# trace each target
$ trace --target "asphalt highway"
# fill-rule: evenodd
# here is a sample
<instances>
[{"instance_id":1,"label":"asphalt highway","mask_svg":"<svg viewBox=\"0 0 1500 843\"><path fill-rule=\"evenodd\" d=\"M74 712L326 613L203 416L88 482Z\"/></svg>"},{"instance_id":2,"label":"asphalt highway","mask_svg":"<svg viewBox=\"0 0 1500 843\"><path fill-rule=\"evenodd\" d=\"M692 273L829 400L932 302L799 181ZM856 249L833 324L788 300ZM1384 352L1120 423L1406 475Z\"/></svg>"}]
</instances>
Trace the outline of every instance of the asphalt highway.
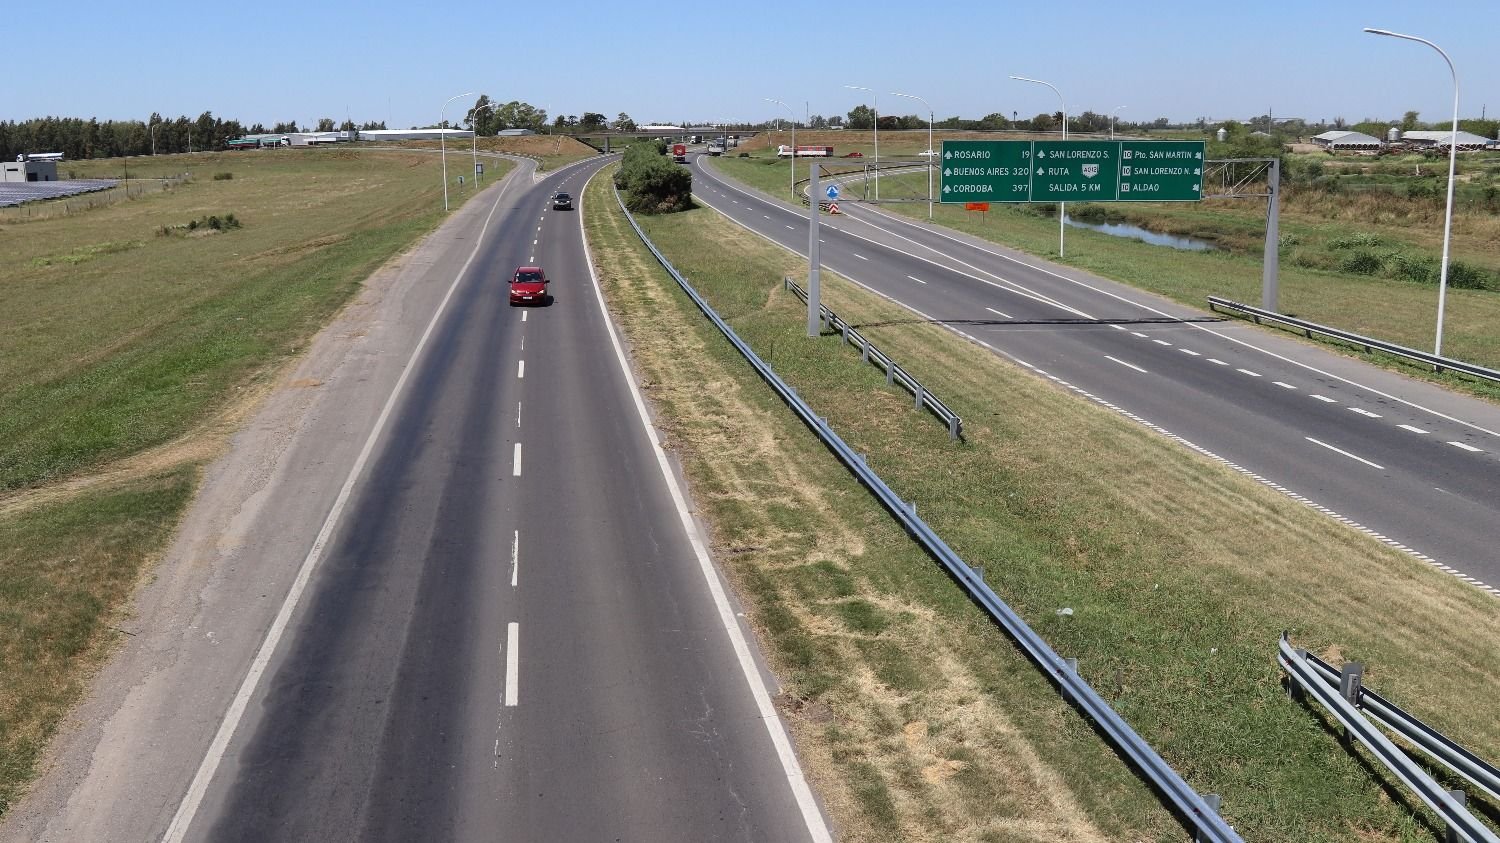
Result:
<instances>
[{"instance_id":1,"label":"asphalt highway","mask_svg":"<svg viewBox=\"0 0 1500 843\"><path fill-rule=\"evenodd\" d=\"M169 832L190 840L519 840L750 841L827 839L827 834L717 576L702 550L620 360L586 259L578 211L553 211L549 197L563 189L578 197L599 162L564 170L502 200L467 275L461 278L375 444L301 599L218 758L211 747L199 804ZM520 308L507 304L507 277L521 264L540 264L551 278L552 305Z\"/></svg>"},{"instance_id":2,"label":"asphalt highway","mask_svg":"<svg viewBox=\"0 0 1500 843\"><path fill-rule=\"evenodd\" d=\"M1495 594L1500 589L1500 408L1310 346L1065 267L854 202L840 202L844 215L823 217L820 251L822 265L910 309L918 318L934 320L1086 398L1118 411L1338 519ZM695 197L739 223L798 254L807 254L807 212L728 179L700 157L693 160Z\"/></svg>"}]
</instances>

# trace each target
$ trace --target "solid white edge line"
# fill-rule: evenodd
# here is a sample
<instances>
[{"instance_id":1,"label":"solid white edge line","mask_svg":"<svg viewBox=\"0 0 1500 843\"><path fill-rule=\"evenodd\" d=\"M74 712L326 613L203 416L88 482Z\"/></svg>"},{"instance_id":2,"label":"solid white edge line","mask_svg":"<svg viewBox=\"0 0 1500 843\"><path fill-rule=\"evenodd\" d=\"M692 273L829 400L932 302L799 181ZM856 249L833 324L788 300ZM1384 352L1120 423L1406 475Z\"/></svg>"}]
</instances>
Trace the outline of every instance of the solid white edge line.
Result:
<instances>
[{"instance_id":1,"label":"solid white edge line","mask_svg":"<svg viewBox=\"0 0 1500 843\"><path fill-rule=\"evenodd\" d=\"M686 504L686 497L658 440L642 395L636 382L605 302L587 240L586 226L581 225L580 230L592 284L623 379L629 387L638 417L679 516L682 527L691 546L719 614L721 623L730 639L740 667L784 771L811 838L817 843L832 843L832 836L807 782L788 735L760 673L701 536Z\"/></svg>"},{"instance_id":2,"label":"solid white edge line","mask_svg":"<svg viewBox=\"0 0 1500 843\"><path fill-rule=\"evenodd\" d=\"M1145 369L1139 366L1119 359L1109 355L1105 355L1105 358L1118 364L1124 366L1142 373L1148 373Z\"/></svg>"},{"instance_id":3,"label":"solid white edge line","mask_svg":"<svg viewBox=\"0 0 1500 843\"><path fill-rule=\"evenodd\" d=\"M1304 495L1266 478L1215 453L1134 413L1084 390L1074 387L1074 391L1091 401L1192 450L1337 522L1369 534L1384 544L1448 574L1460 576L1459 572L1426 554L1373 531ZM908 303L876 289L854 277L848 277L849 282L864 290L1001 356L1017 363L1041 375L1046 374L1034 365L1003 349L963 333ZM740 227L795 255L800 253L758 232L709 203L704 204ZM1486 591L1500 597L1500 588L1485 586ZM1221 365L1230 365L1214 358L1206 358L1211 362Z\"/></svg>"},{"instance_id":4,"label":"solid white edge line","mask_svg":"<svg viewBox=\"0 0 1500 843\"><path fill-rule=\"evenodd\" d=\"M522 455L522 444L518 442L514 444L513 457L513 476L517 477L521 476Z\"/></svg>"},{"instance_id":5,"label":"solid white edge line","mask_svg":"<svg viewBox=\"0 0 1500 843\"><path fill-rule=\"evenodd\" d=\"M509 622L507 626L506 657L504 700L504 706L513 707L518 704L519 657L518 640L518 622Z\"/></svg>"},{"instance_id":6,"label":"solid white edge line","mask_svg":"<svg viewBox=\"0 0 1500 843\"><path fill-rule=\"evenodd\" d=\"M1308 441L1349 458L1380 470L1385 470L1383 466L1353 454L1321 441L1312 437L1303 437Z\"/></svg>"},{"instance_id":7,"label":"solid white edge line","mask_svg":"<svg viewBox=\"0 0 1500 843\"><path fill-rule=\"evenodd\" d=\"M976 275L968 275L950 266L848 230L843 230L828 222L822 227L835 231L842 231L846 236L867 242L876 247L909 257L940 269L1022 297L1069 312L1086 319L1095 319L1089 314L1025 288L999 275L885 229L866 221L855 218L859 222L885 234L904 240L973 271ZM782 206L775 201L719 180L719 184L785 213L799 214L796 210ZM770 240L775 244L796 254L801 253L776 241ZM726 213L709 203L705 204L727 217ZM979 275L987 276L997 280L990 280ZM715 175L709 178L719 178Z\"/></svg>"},{"instance_id":8,"label":"solid white edge line","mask_svg":"<svg viewBox=\"0 0 1500 843\"><path fill-rule=\"evenodd\" d=\"M495 214L512 185L505 185L498 194L471 252L442 299L415 346L373 426L312 545L304 559L281 607L268 630L199 767L162 838L162 843L179 843L183 840L264 672L268 666L333 533L358 481L391 414L432 333L477 256Z\"/></svg>"},{"instance_id":9,"label":"solid white edge line","mask_svg":"<svg viewBox=\"0 0 1500 843\"><path fill-rule=\"evenodd\" d=\"M1232 343L1260 352L1283 362L1369 391L1381 397L1396 401L1421 411L1492 436L1500 437L1500 433L1414 402L1297 360L1203 325L1187 322L1186 327L1213 335ZM923 226L916 221L903 219L877 208L866 208L870 213L891 221L912 227L982 253L1050 275L1062 281L1091 290L1158 315L1177 320L1182 318L1119 294L1008 255L969 242L936 229ZM878 226L873 227L897 237L901 236ZM938 254L948 255L931 248L923 246ZM961 262L960 258L947 256ZM868 220L860 220L872 226Z\"/></svg>"}]
</instances>

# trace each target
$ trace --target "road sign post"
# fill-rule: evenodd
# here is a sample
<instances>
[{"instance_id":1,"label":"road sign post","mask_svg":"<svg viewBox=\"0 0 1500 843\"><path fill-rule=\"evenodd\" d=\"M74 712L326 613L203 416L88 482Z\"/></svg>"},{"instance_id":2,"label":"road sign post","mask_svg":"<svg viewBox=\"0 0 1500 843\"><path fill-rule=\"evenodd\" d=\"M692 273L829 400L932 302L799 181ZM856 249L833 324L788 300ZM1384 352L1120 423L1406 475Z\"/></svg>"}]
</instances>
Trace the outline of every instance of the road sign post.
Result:
<instances>
[{"instance_id":1,"label":"road sign post","mask_svg":"<svg viewBox=\"0 0 1500 843\"><path fill-rule=\"evenodd\" d=\"M819 187L819 163L815 160L809 162L809 185L808 189L809 221L809 255L807 337L814 338L821 335L820 291L819 218L819 202L817 198ZM832 192L836 194L836 189L830 186Z\"/></svg>"}]
</instances>

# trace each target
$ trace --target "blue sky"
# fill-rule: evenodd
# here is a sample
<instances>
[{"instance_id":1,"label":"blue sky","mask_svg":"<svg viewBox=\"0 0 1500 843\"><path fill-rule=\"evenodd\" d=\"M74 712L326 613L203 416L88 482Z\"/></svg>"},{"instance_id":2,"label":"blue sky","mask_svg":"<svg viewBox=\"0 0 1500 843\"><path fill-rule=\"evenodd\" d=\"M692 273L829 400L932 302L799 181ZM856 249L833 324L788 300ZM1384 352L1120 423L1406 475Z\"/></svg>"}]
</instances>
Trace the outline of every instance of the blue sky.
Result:
<instances>
[{"instance_id":1,"label":"blue sky","mask_svg":"<svg viewBox=\"0 0 1500 843\"><path fill-rule=\"evenodd\" d=\"M0 120L53 115L123 118L212 112L244 121L387 120L393 128L435 122L444 99L467 90L531 102L552 114L627 113L639 122L759 120L786 114L764 96L826 115L844 114L869 96L840 86L853 83L878 90L882 113L919 113L920 104L887 95L896 90L924 96L941 116L1055 112L1058 98L1045 88L1008 80L1010 73L1047 79L1063 91L1070 112L1120 110L1122 120L1246 117L1267 112L1317 119L1391 117L1416 108L1425 120L1441 120L1451 111L1451 83L1440 55L1423 45L1361 33L1367 25L1420 35L1441 44L1459 68L1463 116L1500 115L1500 4L1490 0L1218 3L1194 2L949 2L930 4L647 2L596 4L571 0L518 4L456 0L432 6L374 0L223 2L160 0L143 8L78 0L63 14L22 18L39 27L38 37L6 39L11 77L0 100Z\"/></svg>"}]
</instances>

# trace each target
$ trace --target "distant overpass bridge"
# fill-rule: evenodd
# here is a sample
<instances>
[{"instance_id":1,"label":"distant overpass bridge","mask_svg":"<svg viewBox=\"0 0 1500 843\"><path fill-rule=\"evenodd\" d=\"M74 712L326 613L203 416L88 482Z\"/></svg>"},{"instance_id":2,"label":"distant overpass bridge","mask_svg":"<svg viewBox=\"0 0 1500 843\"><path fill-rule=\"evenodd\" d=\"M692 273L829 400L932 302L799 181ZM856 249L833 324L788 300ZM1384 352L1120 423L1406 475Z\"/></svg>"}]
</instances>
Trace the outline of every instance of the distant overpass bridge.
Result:
<instances>
[{"instance_id":1,"label":"distant overpass bridge","mask_svg":"<svg viewBox=\"0 0 1500 843\"><path fill-rule=\"evenodd\" d=\"M752 129L723 129L719 127L703 127L699 126L680 129L661 129L639 130L632 132L618 132L610 131L573 135L577 139L604 152L609 152L612 148L640 139L661 139L681 137L687 135L702 135L706 137L721 134L736 134L742 139L753 137L762 130Z\"/></svg>"}]
</instances>

